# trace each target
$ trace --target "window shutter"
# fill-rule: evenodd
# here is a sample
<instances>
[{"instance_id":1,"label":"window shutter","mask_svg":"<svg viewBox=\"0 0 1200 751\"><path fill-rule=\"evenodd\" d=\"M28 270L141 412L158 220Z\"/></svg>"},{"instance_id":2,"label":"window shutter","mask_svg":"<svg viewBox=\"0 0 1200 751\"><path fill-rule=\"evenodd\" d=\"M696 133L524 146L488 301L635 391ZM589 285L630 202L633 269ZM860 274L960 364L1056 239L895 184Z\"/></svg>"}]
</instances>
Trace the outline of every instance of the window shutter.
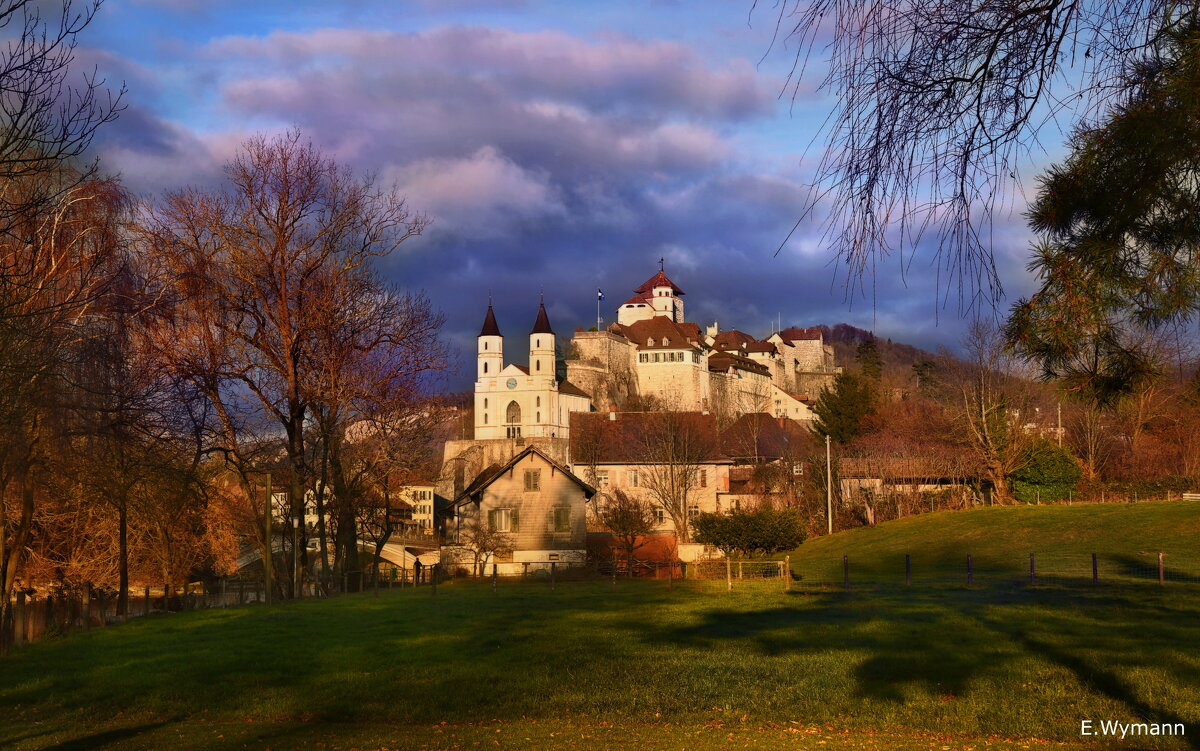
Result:
<instances>
[{"instance_id":1,"label":"window shutter","mask_svg":"<svg viewBox=\"0 0 1200 751\"><path fill-rule=\"evenodd\" d=\"M510 530L513 534L519 532L519 509L512 509L510 517Z\"/></svg>"},{"instance_id":2,"label":"window shutter","mask_svg":"<svg viewBox=\"0 0 1200 751\"><path fill-rule=\"evenodd\" d=\"M495 509L488 512L488 519L489 529L493 531L497 530L496 513Z\"/></svg>"}]
</instances>

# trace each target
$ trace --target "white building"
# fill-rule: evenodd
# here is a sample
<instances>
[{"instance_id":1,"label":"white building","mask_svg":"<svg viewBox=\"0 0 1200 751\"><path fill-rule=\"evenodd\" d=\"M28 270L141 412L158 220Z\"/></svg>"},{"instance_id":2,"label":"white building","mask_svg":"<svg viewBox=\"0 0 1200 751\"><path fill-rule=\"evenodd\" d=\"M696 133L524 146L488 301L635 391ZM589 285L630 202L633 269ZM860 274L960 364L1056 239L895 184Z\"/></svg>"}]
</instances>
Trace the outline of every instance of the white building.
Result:
<instances>
[{"instance_id":1,"label":"white building","mask_svg":"<svg viewBox=\"0 0 1200 751\"><path fill-rule=\"evenodd\" d=\"M568 438L571 411L590 411L592 404L588 395L567 381L559 382L556 377L555 336L542 303L529 336L528 365L504 364L503 339L495 319L493 308L489 305L478 341L477 378L475 385L475 415L474 436L476 440L540 438Z\"/></svg>"}]
</instances>

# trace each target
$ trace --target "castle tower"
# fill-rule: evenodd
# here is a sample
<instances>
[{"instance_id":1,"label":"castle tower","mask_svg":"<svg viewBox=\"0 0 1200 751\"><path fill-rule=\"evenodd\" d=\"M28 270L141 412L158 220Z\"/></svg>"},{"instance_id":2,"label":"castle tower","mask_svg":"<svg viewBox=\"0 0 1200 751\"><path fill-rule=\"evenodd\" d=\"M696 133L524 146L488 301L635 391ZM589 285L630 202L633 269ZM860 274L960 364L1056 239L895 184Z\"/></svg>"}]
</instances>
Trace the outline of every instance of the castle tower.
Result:
<instances>
[{"instance_id":1,"label":"castle tower","mask_svg":"<svg viewBox=\"0 0 1200 751\"><path fill-rule=\"evenodd\" d=\"M477 340L477 366L478 370L477 381L489 377L498 377L503 367L503 339L497 324L491 304L489 304L483 326Z\"/></svg>"},{"instance_id":2,"label":"castle tower","mask_svg":"<svg viewBox=\"0 0 1200 751\"><path fill-rule=\"evenodd\" d=\"M634 296L625 302L618 310L618 322L623 325L629 325L640 320L645 320L658 316L664 316L676 323L685 322L683 297L684 292L667 277L661 268L660 271L637 288Z\"/></svg>"},{"instance_id":3,"label":"castle tower","mask_svg":"<svg viewBox=\"0 0 1200 751\"><path fill-rule=\"evenodd\" d=\"M555 374L555 335L551 328L546 310L543 302L539 307L539 311L530 335L530 348L529 373L531 377L548 377L554 380Z\"/></svg>"}]
</instances>

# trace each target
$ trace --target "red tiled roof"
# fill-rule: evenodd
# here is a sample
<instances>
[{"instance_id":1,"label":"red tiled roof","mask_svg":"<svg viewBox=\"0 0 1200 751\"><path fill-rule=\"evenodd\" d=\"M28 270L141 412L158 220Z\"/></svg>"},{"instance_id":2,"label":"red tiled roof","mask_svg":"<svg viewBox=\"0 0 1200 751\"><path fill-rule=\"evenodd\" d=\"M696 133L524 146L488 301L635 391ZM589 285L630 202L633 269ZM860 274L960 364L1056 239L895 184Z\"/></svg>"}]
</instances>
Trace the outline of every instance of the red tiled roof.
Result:
<instances>
[{"instance_id":1,"label":"red tiled roof","mask_svg":"<svg viewBox=\"0 0 1200 751\"><path fill-rule=\"evenodd\" d=\"M756 459L760 461L799 457L810 447L811 439L807 430L797 421L785 418L776 418L764 413L749 413L741 416L721 434L722 449L725 454L736 459Z\"/></svg>"},{"instance_id":2,"label":"red tiled roof","mask_svg":"<svg viewBox=\"0 0 1200 751\"><path fill-rule=\"evenodd\" d=\"M629 325L618 325L622 334L640 349L693 349L701 347L699 328L695 323L676 323L664 316L657 316L650 319L635 322Z\"/></svg>"},{"instance_id":3,"label":"red tiled roof","mask_svg":"<svg viewBox=\"0 0 1200 751\"><path fill-rule=\"evenodd\" d=\"M649 305L652 298L652 294L649 291L636 294L621 304L624 305L632 305L636 304Z\"/></svg>"},{"instance_id":4,"label":"red tiled roof","mask_svg":"<svg viewBox=\"0 0 1200 751\"><path fill-rule=\"evenodd\" d=\"M667 277L664 272L660 270L659 272L635 289L635 292L642 293L649 292L657 287L669 287L678 295L682 295L685 293Z\"/></svg>"},{"instance_id":5,"label":"red tiled roof","mask_svg":"<svg viewBox=\"0 0 1200 751\"><path fill-rule=\"evenodd\" d=\"M729 330L718 333L715 337L712 345L714 349L723 350L739 350L744 346L757 341L754 337L743 332L735 330Z\"/></svg>"},{"instance_id":6,"label":"red tiled roof","mask_svg":"<svg viewBox=\"0 0 1200 751\"><path fill-rule=\"evenodd\" d=\"M778 332L779 336L786 342L801 340L819 340L823 338L823 332L818 328L803 328L789 327Z\"/></svg>"},{"instance_id":7,"label":"red tiled roof","mask_svg":"<svg viewBox=\"0 0 1200 751\"><path fill-rule=\"evenodd\" d=\"M570 414L570 455L573 464L655 464L655 446L664 445L659 436L669 432L675 435L677 444L685 444L691 447L687 452L693 461L711 462L726 461L720 450L715 416L698 412L638 412L614 413L617 419L610 419L610 413L589 413L578 412Z\"/></svg>"},{"instance_id":8,"label":"red tiled roof","mask_svg":"<svg viewBox=\"0 0 1200 751\"><path fill-rule=\"evenodd\" d=\"M726 372L730 367L769 376L770 372L766 366L742 356L726 352L719 352L708 356L709 371Z\"/></svg>"}]
</instances>

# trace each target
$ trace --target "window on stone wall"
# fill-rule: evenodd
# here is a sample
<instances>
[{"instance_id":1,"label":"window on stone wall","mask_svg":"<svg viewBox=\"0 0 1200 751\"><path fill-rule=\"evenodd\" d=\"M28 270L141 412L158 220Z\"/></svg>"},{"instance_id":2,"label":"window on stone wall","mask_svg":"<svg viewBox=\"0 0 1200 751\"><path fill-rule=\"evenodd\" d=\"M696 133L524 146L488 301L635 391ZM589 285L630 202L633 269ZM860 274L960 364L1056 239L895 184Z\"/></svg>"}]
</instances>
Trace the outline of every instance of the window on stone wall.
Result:
<instances>
[{"instance_id":1,"label":"window on stone wall","mask_svg":"<svg viewBox=\"0 0 1200 751\"><path fill-rule=\"evenodd\" d=\"M629 487L639 487L639 474L637 469L627 470L627 483Z\"/></svg>"},{"instance_id":2,"label":"window on stone wall","mask_svg":"<svg viewBox=\"0 0 1200 751\"><path fill-rule=\"evenodd\" d=\"M666 517L665 511L662 507L658 507L654 509L654 515L656 523L661 525L665 523Z\"/></svg>"},{"instance_id":3,"label":"window on stone wall","mask_svg":"<svg viewBox=\"0 0 1200 751\"><path fill-rule=\"evenodd\" d=\"M609 484L609 474L608 470L597 470L595 474L596 485L598 489L608 488Z\"/></svg>"},{"instance_id":4,"label":"window on stone wall","mask_svg":"<svg viewBox=\"0 0 1200 751\"><path fill-rule=\"evenodd\" d=\"M688 506L688 517L693 518L699 515L700 509L699 505L693 504Z\"/></svg>"}]
</instances>

